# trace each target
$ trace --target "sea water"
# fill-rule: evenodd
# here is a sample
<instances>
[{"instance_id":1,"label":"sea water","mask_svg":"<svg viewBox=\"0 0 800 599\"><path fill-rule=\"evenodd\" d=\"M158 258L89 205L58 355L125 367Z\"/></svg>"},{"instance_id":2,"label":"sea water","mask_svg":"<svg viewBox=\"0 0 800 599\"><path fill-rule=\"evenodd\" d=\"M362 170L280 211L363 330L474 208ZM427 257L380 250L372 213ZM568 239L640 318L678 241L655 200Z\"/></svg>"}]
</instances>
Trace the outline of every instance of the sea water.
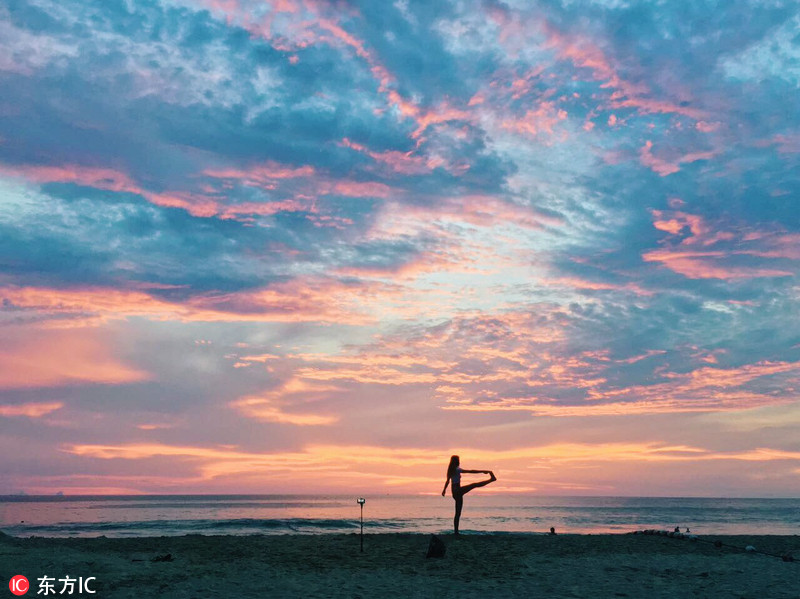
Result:
<instances>
[{"instance_id":1,"label":"sea water","mask_svg":"<svg viewBox=\"0 0 800 599\"><path fill-rule=\"evenodd\" d=\"M195 534L213 535L353 533L361 529L361 510L355 495L189 495L145 496L0 496L0 531L14 536L81 537L99 536L128 537ZM558 533L624 533L647 528L672 529L677 526L697 534L800 534L800 499L581 497L505 495L474 492L466 497L460 528L464 533L543 533L554 527ZM446 533L452 530L453 500L450 496L366 495L363 510L364 533Z\"/></svg>"}]
</instances>

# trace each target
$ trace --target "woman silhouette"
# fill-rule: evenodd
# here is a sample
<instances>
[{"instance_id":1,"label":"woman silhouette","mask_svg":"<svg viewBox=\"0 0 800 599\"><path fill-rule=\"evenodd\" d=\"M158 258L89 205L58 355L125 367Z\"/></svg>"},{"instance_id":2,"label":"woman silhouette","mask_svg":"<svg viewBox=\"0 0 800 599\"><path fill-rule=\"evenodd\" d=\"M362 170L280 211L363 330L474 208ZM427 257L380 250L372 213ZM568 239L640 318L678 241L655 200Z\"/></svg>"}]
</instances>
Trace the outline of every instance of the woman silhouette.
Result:
<instances>
[{"instance_id":1,"label":"woman silhouette","mask_svg":"<svg viewBox=\"0 0 800 599\"><path fill-rule=\"evenodd\" d=\"M463 496L470 491L476 488L484 486L497 480L492 471L484 470L465 470L460 467L460 459L458 455L452 455L447 471L447 479L441 495L445 496L448 484L452 482L451 491L455 502L454 531L455 535L459 535L459 524L463 503ZM482 473L489 474L490 478L486 480L461 486L461 473Z\"/></svg>"}]
</instances>

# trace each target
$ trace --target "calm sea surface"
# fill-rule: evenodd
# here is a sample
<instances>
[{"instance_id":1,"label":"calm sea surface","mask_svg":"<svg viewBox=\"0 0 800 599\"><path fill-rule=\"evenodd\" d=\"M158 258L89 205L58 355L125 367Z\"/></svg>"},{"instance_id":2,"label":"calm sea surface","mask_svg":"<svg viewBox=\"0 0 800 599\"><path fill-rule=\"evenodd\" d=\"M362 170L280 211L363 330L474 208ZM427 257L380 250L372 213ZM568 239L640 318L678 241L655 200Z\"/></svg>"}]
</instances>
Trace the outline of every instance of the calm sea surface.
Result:
<instances>
[{"instance_id":1,"label":"calm sea surface","mask_svg":"<svg viewBox=\"0 0 800 599\"><path fill-rule=\"evenodd\" d=\"M346 533L359 531L359 507L354 496L295 495L173 496L0 496L0 530L14 536L86 537L91 536L125 537L194 534L227 534ZM475 494L466 497L461 524L462 531L480 533L512 532L519 533L541 533L553 526L561 533L622 533L646 528L671 529L677 526L688 527L696 534L800 534L800 499L644 498L616 497L555 497ZM445 533L452 530L453 501L451 497L426 496L367 495L364 510L364 533L391 532Z\"/></svg>"}]
</instances>

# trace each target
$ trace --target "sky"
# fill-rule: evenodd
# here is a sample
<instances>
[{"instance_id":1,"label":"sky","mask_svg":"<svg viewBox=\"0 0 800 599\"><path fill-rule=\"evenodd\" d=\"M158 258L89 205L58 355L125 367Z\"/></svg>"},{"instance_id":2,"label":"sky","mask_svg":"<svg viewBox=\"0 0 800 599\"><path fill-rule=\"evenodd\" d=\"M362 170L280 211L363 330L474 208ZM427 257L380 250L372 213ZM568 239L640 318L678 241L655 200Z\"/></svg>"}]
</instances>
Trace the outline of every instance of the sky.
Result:
<instances>
[{"instance_id":1,"label":"sky","mask_svg":"<svg viewBox=\"0 0 800 599\"><path fill-rule=\"evenodd\" d=\"M800 7L795 1L519 0L332 1L320 0L1 0L0 22L0 493L440 493L450 454L459 453L464 468L494 470L499 481L481 492L553 495L800 496L800 167Z\"/></svg>"}]
</instances>

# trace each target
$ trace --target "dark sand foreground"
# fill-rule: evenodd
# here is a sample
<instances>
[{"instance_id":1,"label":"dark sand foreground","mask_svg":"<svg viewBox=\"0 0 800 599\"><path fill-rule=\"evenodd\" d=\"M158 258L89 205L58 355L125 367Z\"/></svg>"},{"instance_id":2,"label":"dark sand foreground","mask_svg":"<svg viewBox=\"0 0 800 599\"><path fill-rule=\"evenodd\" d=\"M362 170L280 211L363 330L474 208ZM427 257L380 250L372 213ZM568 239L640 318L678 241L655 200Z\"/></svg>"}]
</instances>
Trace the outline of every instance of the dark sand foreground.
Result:
<instances>
[{"instance_id":1,"label":"dark sand foreground","mask_svg":"<svg viewBox=\"0 0 800 599\"><path fill-rule=\"evenodd\" d=\"M562 597L595 598L618 597L699 597L800 598L800 563L689 540L633 535L466 535L459 539L444 535L448 555L441 559L425 559L429 536L418 534L365 535L363 555L359 551L358 535L210 537L194 536L129 539L17 539L0 534L0 560L4 581L19 573L31 580L30 596L37 596L38 577L94 576L97 594L81 596L102 598L319 597ZM764 552L800 556L800 537L794 536L703 537L742 547L749 544ZM169 553L173 561L152 561Z\"/></svg>"}]
</instances>

